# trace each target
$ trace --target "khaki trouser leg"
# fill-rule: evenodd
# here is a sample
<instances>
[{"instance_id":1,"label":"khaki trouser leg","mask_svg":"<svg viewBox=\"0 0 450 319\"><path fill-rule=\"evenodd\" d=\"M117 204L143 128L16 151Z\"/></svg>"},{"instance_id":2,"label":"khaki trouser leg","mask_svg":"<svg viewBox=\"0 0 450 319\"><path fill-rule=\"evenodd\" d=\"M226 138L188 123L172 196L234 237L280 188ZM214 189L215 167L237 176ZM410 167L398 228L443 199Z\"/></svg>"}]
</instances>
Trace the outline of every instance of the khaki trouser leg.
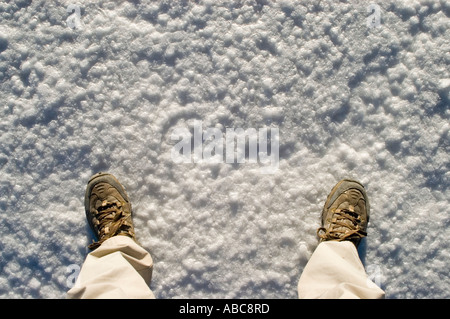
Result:
<instances>
[{"instance_id":1,"label":"khaki trouser leg","mask_svg":"<svg viewBox=\"0 0 450 319\"><path fill-rule=\"evenodd\" d=\"M137 244L131 238L124 236L116 236L107 240L99 247L88 255L82 267L74 287L70 289L67 295L68 298L154 298L154 295L149 286L151 279L153 266L153 262L149 253Z\"/></svg>"},{"instance_id":2,"label":"khaki trouser leg","mask_svg":"<svg viewBox=\"0 0 450 319\"><path fill-rule=\"evenodd\" d=\"M339 242L335 241L327 241L319 244L306 266L300 278L298 285L298 294L299 298L327 298L331 299L340 298L354 298L369 299L384 298L384 291L382 290L369 279L367 275L353 243L346 241Z\"/></svg>"}]
</instances>

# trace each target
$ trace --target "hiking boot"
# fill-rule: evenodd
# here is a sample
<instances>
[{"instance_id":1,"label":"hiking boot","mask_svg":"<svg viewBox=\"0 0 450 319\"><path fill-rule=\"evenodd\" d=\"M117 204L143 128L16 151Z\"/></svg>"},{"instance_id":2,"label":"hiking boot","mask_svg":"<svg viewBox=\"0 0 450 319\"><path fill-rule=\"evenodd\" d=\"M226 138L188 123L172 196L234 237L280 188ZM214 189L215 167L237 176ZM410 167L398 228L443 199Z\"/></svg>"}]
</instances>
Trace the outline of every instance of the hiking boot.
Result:
<instances>
[{"instance_id":1,"label":"hiking boot","mask_svg":"<svg viewBox=\"0 0 450 319\"><path fill-rule=\"evenodd\" d=\"M106 173L98 173L91 177L88 183L85 195L85 206L86 216L89 224L96 236L98 241L89 245L89 248L93 250L100 246L104 241L114 236L121 235L130 237L136 241L132 219L132 211L130 202L124 188L120 183L113 175Z\"/></svg>"},{"instance_id":2,"label":"hiking boot","mask_svg":"<svg viewBox=\"0 0 450 319\"><path fill-rule=\"evenodd\" d=\"M368 234L366 232L369 219L369 202L363 185L356 181L345 179L336 184L328 196L323 209L322 216L322 227L318 229L317 233L321 242L330 240L341 241L347 240L353 242L357 248L360 240Z\"/></svg>"}]
</instances>

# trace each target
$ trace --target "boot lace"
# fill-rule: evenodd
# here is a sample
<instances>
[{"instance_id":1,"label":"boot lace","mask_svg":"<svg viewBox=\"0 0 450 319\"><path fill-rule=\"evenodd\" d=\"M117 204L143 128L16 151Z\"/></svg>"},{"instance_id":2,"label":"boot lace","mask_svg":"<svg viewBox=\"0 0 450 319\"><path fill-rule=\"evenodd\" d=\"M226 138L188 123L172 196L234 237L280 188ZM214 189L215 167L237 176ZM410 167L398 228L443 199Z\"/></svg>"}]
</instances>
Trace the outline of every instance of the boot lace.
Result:
<instances>
[{"instance_id":1,"label":"boot lace","mask_svg":"<svg viewBox=\"0 0 450 319\"><path fill-rule=\"evenodd\" d=\"M89 245L88 247L93 250L100 246L104 241L114 236L119 235L125 235L134 238L133 225L129 222L127 217L124 211L121 203L113 202L112 203L104 201L98 209L94 213L93 223L97 226L98 232L98 236L99 240Z\"/></svg>"},{"instance_id":2,"label":"boot lace","mask_svg":"<svg viewBox=\"0 0 450 319\"><path fill-rule=\"evenodd\" d=\"M329 240L342 241L347 240L354 241L358 241L362 238L367 236L367 233L362 229L360 215L354 212L345 209L338 211L334 212L332 221L329 228L322 227L317 230L317 235L323 240Z\"/></svg>"}]
</instances>

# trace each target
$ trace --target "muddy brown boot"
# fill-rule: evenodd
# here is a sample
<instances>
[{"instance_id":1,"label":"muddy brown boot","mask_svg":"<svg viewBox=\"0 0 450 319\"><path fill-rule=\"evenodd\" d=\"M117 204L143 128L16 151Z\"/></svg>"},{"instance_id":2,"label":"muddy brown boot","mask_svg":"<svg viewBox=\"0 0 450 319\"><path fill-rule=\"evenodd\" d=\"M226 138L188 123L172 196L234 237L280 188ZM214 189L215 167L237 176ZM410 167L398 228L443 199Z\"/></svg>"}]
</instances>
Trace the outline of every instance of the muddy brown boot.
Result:
<instances>
[{"instance_id":1,"label":"muddy brown boot","mask_svg":"<svg viewBox=\"0 0 450 319\"><path fill-rule=\"evenodd\" d=\"M322 227L318 229L317 233L321 242L330 240L341 241L347 240L353 242L358 247L360 240L367 235L367 226L369 219L369 202L363 185L356 181L345 179L336 184L328 196L323 209L322 216Z\"/></svg>"},{"instance_id":2,"label":"muddy brown boot","mask_svg":"<svg viewBox=\"0 0 450 319\"><path fill-rule=\"evenodd\" d=\"M98 173L91 177L88 183L85 195L85 206L86 216L90 226L96 236L98 241L89 245L89 249L95 249L101 245L104 241L114 236L121 235L130 237L135 240L135 234L132 219L132 211L130 202L124 188L120 183L113 175L106 173Z\"/></svg>"}]
</instances>

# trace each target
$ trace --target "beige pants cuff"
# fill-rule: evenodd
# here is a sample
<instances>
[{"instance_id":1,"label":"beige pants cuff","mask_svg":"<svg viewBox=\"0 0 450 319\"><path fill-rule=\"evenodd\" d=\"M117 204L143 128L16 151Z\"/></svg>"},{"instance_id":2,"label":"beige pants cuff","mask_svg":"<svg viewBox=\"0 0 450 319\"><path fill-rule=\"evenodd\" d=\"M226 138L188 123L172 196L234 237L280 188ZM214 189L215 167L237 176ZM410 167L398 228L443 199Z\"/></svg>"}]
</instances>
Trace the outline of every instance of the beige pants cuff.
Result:
<instances>
[{"instance_id":1,"label":"beige pants cuff","mask_svg":"<svg viewBox=\"0 0 450 319\"><path fill-rule=\"evenodd\" d=\"M333 241L327 241L319 244L305 267L298 284L298 297L311 299L324 298L332 299L343 298L377 299L384 298L384 291L372 282L367 275L353 243L346 241L341 242Z\"/></svg>"},{"instance_id":2,"label":"beige pants cuff","mask_svg":"<svg viewBox=\"0 0 450 319\"><path fill-rule=\"evenodd\" d=\"M107 240L99 247L88 255L82 267L74 287L68 291L67 298L84 298L88 299L101 298L154 298L154 295L149 286L151 279L153 266L153 262L149 253L137 244L131 238L124 236L116 236Z\"/></svg>"},{"instance_id":3,"label":"beige pants cuff","mask_svg":"<svg viewBox=\"0 0 450 319\"><path fill-rule=\"evenodd\" d=\"M87 256L74 287L67 294L67 298L155 298L149 287L152 274L153 262L149 253L130 238L125 236L116 236L105 241L102 245ZM312 255L301 276L298 285L298 298L358 298L367 299L384 298L384 292L368 278L354 245L350 242L327 241L320 244Z\"/></svg>"}]
</instances>

